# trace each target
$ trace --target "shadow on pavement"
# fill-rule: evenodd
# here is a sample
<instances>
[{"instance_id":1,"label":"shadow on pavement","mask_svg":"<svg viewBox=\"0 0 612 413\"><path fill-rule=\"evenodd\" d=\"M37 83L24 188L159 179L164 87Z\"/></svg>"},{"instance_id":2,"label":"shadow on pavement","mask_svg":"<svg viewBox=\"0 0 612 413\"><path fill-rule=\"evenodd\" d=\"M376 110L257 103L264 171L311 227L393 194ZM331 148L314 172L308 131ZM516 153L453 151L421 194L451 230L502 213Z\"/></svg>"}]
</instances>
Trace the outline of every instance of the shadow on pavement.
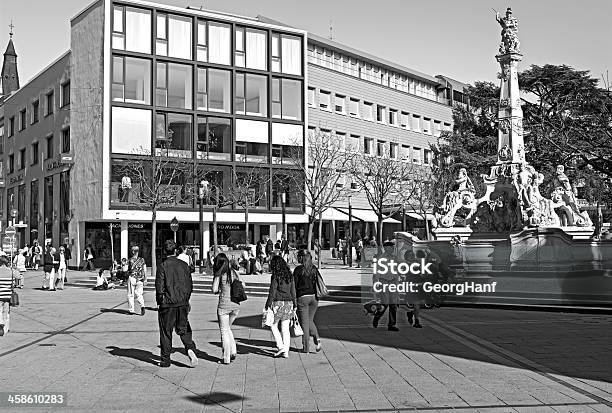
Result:
<instances>
[{"instance_id":1,"label":"shadow on pavement","mask_svg":"<svg viewBox=\"0 0 612 413\"><path fill-rule=\"evenodd\" d=\"M240 395L231 393L221 392L213 392L206 395L200 396L191 396L185 397L189 400L206 405L220 404L230 402L247 399Z\"/></svg>"},{"instance_id":2,"label":"shadow on pavement","mask_svg":"<svg viewBox=\"0 0 612 413\"><path fill-rule=\"evenodd\" d=\"M110 354L116 356L121 357L130 358L148 363L157 366L161 360L159 356L154 355L152 352L140 349L130 348L121 348L114 346L107 346ZM172 364L179 367L183 367L188 368L189 366L180 362L172 360ZM183 350L173 349L173 353L181 351Z\"/></svg>"},{"instance_id":3,"label":"shadow on pavement","mask_svg":"<svg viewBox=\"0 0 612 413\"><path fill-rule=\"evenodd\" d=\"M237 350L238 354L253 354L271 357L274 355L275 351L270 350L268 351L263 348L266 347L275 347L274 343L269 341L257 340L240 338L236 338L236 342ZM222 348L222 342L209 342L209 344Z\"/></svg>"},{"instance_id":4,"label":"shadow on pavement","mask_svg":"<svg viewBox=\"0 0 612 413\"><path fill-rule=\"evenodd\" d=\"M603 322L598 326L589 326L590 330L582 330L586 326L579 321L569 324L561 323L551 315L550 325L545 318L535 323L517 327L517 314L528 319L533 312L513 312L512 327L504 324L505 317L502 309L493 324L479 323L478 313L470 314L476 323L469 325L465 324L454 326L489 341L504 349L518 354L542 366L539 370L533 367L518 363L499 352L505 362L500 362L480 353L428 326L426 319L422 321L423 329L412 328L407 322L406 311L403 307L398 310L397 317L399 332L387 331L387 313L383 316L377 329L372 328L372 317L364 315L361 304L348 303L319 306L315 319L323 343L328 339L444 355L487 363L503 364L510 367L517 367L545 373L558 373L573 377L612 382L612 370L603 365L610 363L603 359L594 372L593 357L605 357L609 343L610 332ZM233 324L254 329L261 329L261 314L237 318ZM236 339L257 347L274 347L273 341ZM449 311L437 315L435 310L427 310L422 312L426 318L428 313L437 318L442 316L451 327L453 323L449 318ZM603 339L594 343L589 337L597 337ZM486 316L481 321L492 320L492 316ZM589 332L587 337L581 336L581 331ZM565 318L565 314L555 316ZM588 347L589 351L580 350Z\"/></svg>"},{"instance_id":5,"label":"shadow on pavement","mask_svg":"<svg viewBox=\"0 0 612 413\"><path fill-rule=\"evenodd\" d=\"M101 308L100 311L102 313L114 313L127 315L131 315L131 314L128 310L124 309L112 308Z\"/></svg>"}]
</instances>

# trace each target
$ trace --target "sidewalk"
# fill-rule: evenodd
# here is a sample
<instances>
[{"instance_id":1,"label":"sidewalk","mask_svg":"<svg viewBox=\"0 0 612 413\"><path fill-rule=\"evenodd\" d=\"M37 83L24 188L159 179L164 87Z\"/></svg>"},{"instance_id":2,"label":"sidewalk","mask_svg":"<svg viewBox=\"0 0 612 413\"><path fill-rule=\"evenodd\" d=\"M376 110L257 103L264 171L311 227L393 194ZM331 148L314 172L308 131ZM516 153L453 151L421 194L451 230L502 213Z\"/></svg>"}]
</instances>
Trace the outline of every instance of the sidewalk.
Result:
<instances>
[{"instance_id":1,"label":"sidewalk","mask_svg":"<svg viewBox=\"0 0 612 413\"><path fill-rule=\"evenodd\" d=\"M611 316L447 308L424 312L422 330L409 327L403 313L398 313L400 332L389 332L384 328L385 316L378 329L372 329L371 318L363 315L359 305L344 303L322 303L316 318L323 344L322 353L304 354L292 351L288 360L271 358L274 345L269 332L259 326L264 299L253 297L243 304L234 329L239 351L238 359L229 366L216 364L221 353L216 314L216 297L205 295L192 296L190 319L201 363L195 369L187 368L188 358L183 354L177 336L174 342L173 367L166 369L157 368L159 335L153 293L145 293L148 309L144 317L126 315L125 290L95 291L67 286L65 291L49 292L37 290L39 279L29 273L26 279L26 289L19 291L22 305L12 310L12 331L0 339L0 387L3 391L68 392L68 408L61 411L155 411L248 412L413 410L465 412L612 412ZM302 347L300 341L293 339L292 350Z\"/></svg>"}]
</instances>

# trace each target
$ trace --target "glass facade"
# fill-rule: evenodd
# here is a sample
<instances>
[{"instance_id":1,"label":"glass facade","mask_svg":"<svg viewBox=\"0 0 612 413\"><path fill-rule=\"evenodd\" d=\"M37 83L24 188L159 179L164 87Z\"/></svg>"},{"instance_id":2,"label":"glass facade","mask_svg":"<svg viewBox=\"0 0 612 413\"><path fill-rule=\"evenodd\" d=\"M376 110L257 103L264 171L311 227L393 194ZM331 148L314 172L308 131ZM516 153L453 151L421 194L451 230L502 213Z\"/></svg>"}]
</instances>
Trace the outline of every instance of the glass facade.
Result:
<instances>
[{"instance_id":1,"label":"glass facade","mask_svg":"<svg viewBox=\"0 0 612 413\"><path fill-rule=\"evenodd\" d=\"M304 40L302 36L274 29L238 24L229 18L207 19L144 5L135 7L117 3L113 5L112 21L111 122L111 206L134 207L143 202L143 192L137 177L128 175L126 165L136 157L143 161L153 156L174 159L192 159L192 172L180 171L169 185L165 208L192 208L198 206L193 196L198 171L204 167L212 180L223 182L221 187L228 189L250 174L257 176L257 183L250 188L255 208L275 208L276 203L272 198L274 176L288 176L304 146ZM223 207L240 209L235 203Z\"/></svg>"}]
</instances>

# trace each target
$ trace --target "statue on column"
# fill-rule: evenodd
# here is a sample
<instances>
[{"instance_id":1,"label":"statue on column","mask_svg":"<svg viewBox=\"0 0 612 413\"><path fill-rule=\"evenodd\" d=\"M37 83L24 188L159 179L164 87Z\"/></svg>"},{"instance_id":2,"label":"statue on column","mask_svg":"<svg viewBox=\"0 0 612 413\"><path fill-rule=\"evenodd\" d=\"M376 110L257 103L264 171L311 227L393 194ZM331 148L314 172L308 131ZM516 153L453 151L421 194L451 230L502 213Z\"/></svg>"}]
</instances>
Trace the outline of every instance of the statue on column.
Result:
<instances>
[{"instance_id":1,"label":"statue on column","mask_svg":"<svg viewBox=\"0 0 612 413\"><path fill-rule=\"evenodd\" d=\"M501 36L502 38L499 49L499 54L515 53L519 53L520 46L520 42L518 38L518 23L516 18L512 16L512 10L508 6L505 17L500 17L499 12L496 12L496 19L502 28Z\"/></svg>"},{"instance_id":2,"label":"statue on column","mask_svg":"<svg viewBox=\"0 0 612 413\"><path fill-rule=\"evenodd\" d=\"M446 194L441 207L440 212L436 218L440 225L444 227L452 227L455 223L455 216L460 209L464 208L468 210L468 214L465 218L466 222L476 210L475 188L471 180L467 174L466 168L460 168L453 190Z\"/></svg>"}]
</instances>

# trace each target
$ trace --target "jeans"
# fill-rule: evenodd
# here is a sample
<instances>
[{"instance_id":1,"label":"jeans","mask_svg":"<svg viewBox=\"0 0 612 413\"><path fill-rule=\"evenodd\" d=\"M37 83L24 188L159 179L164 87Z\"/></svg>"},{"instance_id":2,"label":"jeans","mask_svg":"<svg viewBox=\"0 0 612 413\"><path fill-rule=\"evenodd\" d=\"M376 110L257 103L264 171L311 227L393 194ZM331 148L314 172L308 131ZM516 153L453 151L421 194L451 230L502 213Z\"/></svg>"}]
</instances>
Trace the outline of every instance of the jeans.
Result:
<instances>
[{"instance_id":1,"label":"jeans","mask_svg":"<svg viewBox=\"0 0 612 413\"><path fill-rule=\"evenodd\" d=\"M142 281L138 281L133 277L129 277L127 285L127 295L129 311L130 313L134 313L134 297L139 304L141 309L145 307L143 292L144 286Z\"/></svg>"},{"instance_id":2,"label":"jeans","mask_svg":"<svg viewBox=\"0 0 612 413\"><path fill-rule=\"evenodd\" d=\"M49 272L45 272L43 278L42 288L47 288L52 290L55 289L55 270L53 269Z\"/></svg>"},{"instance_id":3,"label":"jeans","mask_svg":"<svg viewBox=\"0 0 612 413\"><path fill-rule=\"evenodd\" d=\"M271 327L271 330L278 349L283 351L285 354L289 354L290 344L290 320L283 320L273 324ZM280 324L280 329L278 328Z\"/></svg>"},{"instance_id":4,"label":"jeans","mask_svg":"<svg viewBox=\"0 0 612 413\"><path fill-rule=\"evenodd\" d=\"M217 312L220 332L222 344L223 358L224 363L229 363L231 356L235 356L237 353L236 343L231 328L232 325L239 313L239 309L229 310L218 308Z\"/></svg>"},{"instance_id":5,"label":"jeans","mask_svg":"<svg viewBox=\"0 0 612 413\"><path fill-rule=\"evenodd\" d=\"M58 271L58 284L57 288L60 289L64 289L64 285L66 272L66 268L60 268Z\"/></svg>"},{"instance_id":6,"label":"jeans","mask_svg":"<svg viewBox=\"0 0 612 413\"><path fill-rule=\"evenodd\" d=\"M5 333L9 331L10 325L10 309L9 302L7 301L0 301L0 325L4 325L4 331Z\"/></svg>"},{"instance_id":7,"label":"jeans","mask_svg":"<svg viewBox=\"0 0 612 413\"><path fill-rule=\"evenodd\" d=\"M184 346L186 351L191 350L195 350L196 346L192 339L192 330L188 321L189 305L175 307L160 307L158 310L158 318L160 333L161 362L170 361L170 355L172 351L172 330L174 329L179 336Z\"/></svg>"},{"instance_id":8,"label":"jeans","mask_svg":"<svg viewBox=\"0 0 612 413\"><path fill-rule=\"evenodd\" d=\"M318 302L315 295L305 295L297 298L297 312L300 323L304 333L302 337L303 349L305 352L309 352L310 337L313 337L315 345L319 343L319 336L317 328L314 322L314 317L318 307Z\"/></svg>"},{"instance_id":9,"label":"jeans","mask_svg":"<svg viewBox=\"0 0 612 413\"><path fill-rule=\"evenodd\" d=\"M375 313L374 318L379 319L383 316L388 306L389 309L388 326L389 327L391 327L396 325L396 321L398 305L396 304L384 304L382 310L378 312Z\"/></svg>"}]
</instances>

